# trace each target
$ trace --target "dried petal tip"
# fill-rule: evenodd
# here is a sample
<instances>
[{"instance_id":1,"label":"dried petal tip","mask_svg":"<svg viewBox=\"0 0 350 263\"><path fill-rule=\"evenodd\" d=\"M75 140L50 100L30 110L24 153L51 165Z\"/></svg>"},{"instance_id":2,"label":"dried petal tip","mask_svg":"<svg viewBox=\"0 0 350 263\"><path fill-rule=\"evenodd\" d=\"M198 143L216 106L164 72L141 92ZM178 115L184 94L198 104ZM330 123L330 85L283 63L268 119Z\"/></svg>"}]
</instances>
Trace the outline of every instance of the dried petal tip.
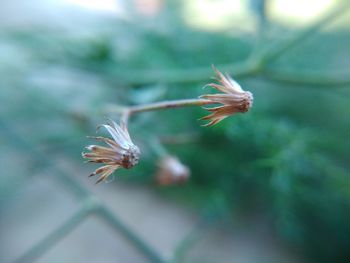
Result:
<instances>
[{"instance_id":1,"label":"dried petal tip","mask_svg":"<svg viewBox=\"0 0 350 263\"><path fill-rule=\"evenodd\" d=\"M88 159L88 162L101 163L105 165L97 169L88 177L99 174L100 176L96 182L96 184L106 179L117 169L121 167L128 169L132 168L134 166L138 163L140 155L140 151L138 147L134 145L126 128L126 127L121 128L119 125L112 121L109 121L109 124L99 126L106 128L108 132L109 132L113 139L102 137L89 137L99 141L104 142L108 147L96 145L89 145L84 148L90 152L85 153L85 152L82 153L82 157Z\"/></svg>"},{"instance_id":2,"label":"dried petal tip","mask_svg":"<svg viewBox=\"0 0 350 263\"><path fill-rule=\"evenodd\" d=\"M190 174L190 172L189 168L180 162L179 159L173 156L166 156L160 160L158 165L159 167L156 176L156 182L160 185L164 186L169 185L173 185L185 183L189 178Z\"/></svg>"},{"instance_id":3,"label":"dried petal tip","mask_svg":"<svg viewBox=\"0 0 350 263\"><path fill-rule=\"evenodd\" d=\"M253 103L253 97L252 93L248 91L244 91L239 84L228 75L226 73L226 76L213 66L213 68L217 76L217 80L219 84L215 83L211 83L206 85L214 88L219 91L224 93L212 94L206 94L199 97L207 100L211 103L207 104L221 104L215 107L209 108L203 108L211 112L211 114L200 119L207 120L211 121L203 126L210 126L214 125L229 116L239 112L243 113L248 111L251 107Z\"/></svg>"}]
</instances>

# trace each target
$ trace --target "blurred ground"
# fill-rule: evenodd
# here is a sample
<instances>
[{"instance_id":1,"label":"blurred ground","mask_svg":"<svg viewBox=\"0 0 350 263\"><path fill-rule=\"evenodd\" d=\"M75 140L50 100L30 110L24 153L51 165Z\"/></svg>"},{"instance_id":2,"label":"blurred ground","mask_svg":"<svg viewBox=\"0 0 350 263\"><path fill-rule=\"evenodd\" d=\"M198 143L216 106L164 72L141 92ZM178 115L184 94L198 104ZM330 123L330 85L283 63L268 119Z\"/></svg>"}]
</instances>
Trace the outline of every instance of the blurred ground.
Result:
<instances>
[{"instance_id":1,"label":"blurred ground","mask_svg":"<svg viewBox=\"0 0 350 263\"><path fill-rule=\"evenodd\" d=\"M50 167L34 173L30 169L31 161L26 166L23 161L20 166L11 167L13 159L27 154L19 148L14 153L10 144L8 150L2 151L1 162L4 171L10 171L14 174L25 174L31 178L22 185L21 190L1 196L2 206L0 218L1 234L0 240L1 246L1 262L10 262L29 249L46 235L65 221L79 208L79 203L69 189L56 181ZM109 184L94 186L85 176L90 171L81 168L81 164L53 156L53 160L59 168L68 172L100 200L129 227L166 259L171 259L176 248L183 239L191 237L191 233L196 229L199 219L195 212L180 206L164 198L150 189L140 185L130 185L116 180ZM299 262L285 249L280 244L263 221L251 222L243 222L228 226L228 222L216 223L207 228L201 228L197 243L193 246L183 262ZM91 216L55 245L36 262L148 262L119 232L104 223L97 217ZM5 139L2 132L1 140L3 150Z\"/></svg>"}]
</instances>

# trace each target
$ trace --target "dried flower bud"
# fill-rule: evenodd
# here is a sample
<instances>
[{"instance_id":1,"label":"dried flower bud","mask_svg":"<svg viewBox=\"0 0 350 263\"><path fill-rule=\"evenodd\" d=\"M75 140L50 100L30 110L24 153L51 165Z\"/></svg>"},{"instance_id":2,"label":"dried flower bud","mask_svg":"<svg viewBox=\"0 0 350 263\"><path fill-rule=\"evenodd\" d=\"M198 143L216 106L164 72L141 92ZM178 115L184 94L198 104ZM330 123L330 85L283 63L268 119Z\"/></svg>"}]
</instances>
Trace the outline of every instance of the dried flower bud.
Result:
<instances>
[{"instance_id":1,"label":"dried flower bud","mask_svg":"<svg viewBox=\"0 0 350 263\"><path fill-rule=\"evenodd\" d=\"M171 185L184 183L188 180L190 175L190 171L189 168L180 162L179 159L173 156L166 156L161 159L158 165L159 167L156 176L156 182L160 185Z\"/></svg>"},{"instance_id":2,"label":"dried flower bud","mask_svg":"<svg viewBox=\"0 0 350 263\"><path fill-rule=\"evenodd\" d=\"M128 169L132 168L134 166L138 163L140 152L139 148L132 142L129 134L125 126L121 127L111 120L108 124L99 126L98 128L103 127L109 132L113 139L102 137L90 137L105 143L110 147L106 147L97 145L90 145L85 148L91 152L85 153L84 151L82 154L83 158L89 159L88 162L101 163L105 164L105 165L95 170L90 176L101 174L96 183L96 184L104 180L109 176L117 169L121 167Z\"/></svg>"},{"instance_id":3,"label":"dried flower bud","mask_svg":"<svg viewBox=\"0 0 350 263\"><path fill-rule=\"evenodd\" d=\"M203 108L211 112L211 114L200 119L209 120L211 121L203 126L210 126L214 125L229 116L239 112L243 113L248 111L251 107L253 103L253 97L252 93L248 91L244 91L239 84L228 75L223 75L220 71L213 67L214 70L217 75L218 79L217 79L220 84L212 83L206 85L214 88L224 93L216 94L206 94L199 97L210 101L214 104L223 104L220 106L209 108Z\"/></svg>"}]
</instances>

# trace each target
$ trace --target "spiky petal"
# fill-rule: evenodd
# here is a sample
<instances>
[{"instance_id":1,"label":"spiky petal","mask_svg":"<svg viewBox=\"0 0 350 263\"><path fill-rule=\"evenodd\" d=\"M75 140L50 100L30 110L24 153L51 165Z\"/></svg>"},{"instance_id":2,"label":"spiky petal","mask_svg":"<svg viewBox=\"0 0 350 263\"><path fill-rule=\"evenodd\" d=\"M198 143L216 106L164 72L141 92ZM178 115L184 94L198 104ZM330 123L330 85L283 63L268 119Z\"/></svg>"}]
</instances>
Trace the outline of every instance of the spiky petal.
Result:
<instances>
[{"instance_id":1,"label":"spiky petal","mask_svg":"<svg viewBox=\"0 0 350 263\"><path fill-rule=\"evenodd\" d=\"M123 168L130 169L138 163L140 152L139 148L135 145L134 145L126 128L123 125L123 128L114 122L110 120L108 124L102 125L97 128L103 127L109 132L113 139L102 137L89 137L99 141L104 142L108 147L97 145L90 145L85 148L90 152L83 152L82 157L88 159L87 162L102 163L106 165L96 169L90 176L100 175L96 183L98 183L106 179L117 169L121 167Z\"/></svg>"},{"instance_id":2,"label":"spiky petal","mask_svg":"<svg viewBox=\"0 0 350 263\"><path fill-rule=\"evenodd\" d=\"M211 121L203 126L211 126L216 124L227 117L234 114L239 112L243 113L248 111L251 107L253 103L253 97L252 93L248 91L244 91L239 84L228 75L226 76L213 66L213 68L217 76L217 80L219 84L215 83L211 83L206 85L214 88L219 91L224 93L212 94L207 94L200 96L200 98L208 100L213 104L222 104L219 106L209 108L205 107L204 108L212 113L200 119L203 120L207 120Z\"/></svg>"}]
</instances>

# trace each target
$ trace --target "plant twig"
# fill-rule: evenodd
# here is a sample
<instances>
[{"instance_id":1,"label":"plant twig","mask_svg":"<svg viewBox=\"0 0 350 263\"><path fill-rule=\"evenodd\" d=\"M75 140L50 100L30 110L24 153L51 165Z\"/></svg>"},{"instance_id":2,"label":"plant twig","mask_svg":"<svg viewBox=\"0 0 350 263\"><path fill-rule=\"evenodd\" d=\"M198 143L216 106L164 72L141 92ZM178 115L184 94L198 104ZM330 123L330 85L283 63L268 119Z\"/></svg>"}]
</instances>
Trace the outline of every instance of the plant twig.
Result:
<instances>
[{"instance_id":1,"label":"plant twig","mask_svg":"<svg viewBox=\"0 0 350 263\"><path fill-rule=\"evenodd\" d=\"M276 59L305 39L309 37L319 31L319 29L326 25L335 19L339 18L343 14L348 11L349 11L350 3L349 1L344 1L333 9L326 15L319 20L314 23L303 30L297 33L289 39L285 41L280 44L272 45L265 53L262 58L262 63L265 65Z\"/></svg>"},{"instance_id":2,"label":"plant twig","mask_svg":"<svg viewBox=\"0 0 350 263\"><path fill-rule=\"evenodd\" d=\"M118 69L118 72L111 72L110 74L113 79L117 79L129 85L143 85L153 83L194 83L205 80L210 75L211 71L208 67L198 67L190 69L174 69L170 70L166 69L148 70L126 70ZM238 62L231 64L217 64L216 66L226 72L233 73L235 78L242 77L250 76L255 74L256 72L255 64L248 63L244 62Z\"/></svg>"},{"instance_id":3,"label":"plant twig","mask_svg":"<svg viewBox=\"0 0 350 263\"><path fill-rule=\"evenodd\" d=\"M91 199L87 199L81 208L72 216L60 226L52 232L50 233L35 245L28 251L22 255L17 259L13 262L19 263L24 262L22 263L34 262L48 250L70 233L91 214L97 206Z\"/></svg>"},{"instance_id":4,"label":"plant twig","mask_svg":"<svg viewBox=\"0 0 350 263\"><path fill-rule=\"evenodd\" d=\"M217 66L227 73L234 74L235 79L255 75L263 70L267 64L277 59L286 52L317 32L323 27L334 20L338 18L346 12L349 11L350 1L344 1L333 9L326 15L314 23L303 30L296 33L290 38L286 40L280 41L263 50L261 46L261 42L263 38L265 24L261 24L258 30L257 43L251 54L245 62L239 62L230 64L218 65ZM136 71L122 70L118 69L118 72L109 72L110 75L130 85L138 85L152 83L191 83L201 81L207 78L211 71L206 67L198 67L191 69L157 70L142 70Z\"/></svg>"},{"instance_id":5,"label":"plant twig","mask_svg":"<svg viewBox=\"0 0 350 263\"><path fill-rule=\"evenodd\" d=\"M182 100L164 101L153 103L147 104L128 107L124 108L122 112L121 119L121 126L123 127L127 126L128 120L130 116L136 113L137 113L160 110L175 108L194 106L201 106L211 104L213 103L209 100L205 99L184 99Z\"/></svg>"},{"instance_id":6,"label":"plant twig","mask_svg":"<svg viewBox=\"0 0 350 263\"><path fill-rule=\"evenodd\" d=\"M272 80L280 82L298 85L312 86L323 87L342 87L350 85L350 81L349 74L344 73L340 74L318 73L308 73L288 72L284 72L276 70L266 69L263 73L265 77Z\"/></svg>"}]
</instances>

